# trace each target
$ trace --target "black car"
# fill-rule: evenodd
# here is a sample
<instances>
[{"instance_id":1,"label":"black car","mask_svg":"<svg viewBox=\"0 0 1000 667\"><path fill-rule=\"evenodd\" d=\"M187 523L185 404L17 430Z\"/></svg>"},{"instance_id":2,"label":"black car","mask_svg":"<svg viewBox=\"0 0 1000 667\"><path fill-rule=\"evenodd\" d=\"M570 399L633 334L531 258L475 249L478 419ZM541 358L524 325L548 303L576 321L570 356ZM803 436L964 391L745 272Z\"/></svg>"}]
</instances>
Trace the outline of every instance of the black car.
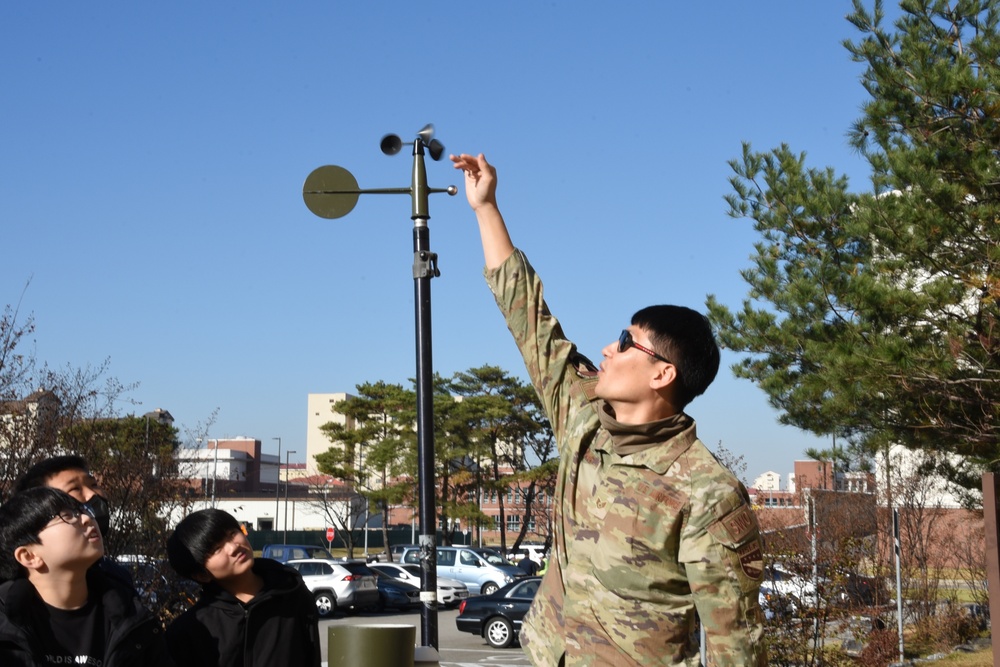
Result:
<instances>
[{"instance_id":1,"label":"black car","mask_svg":"<svg viewBox=\"0 0 1000 667\"><path fill-rule=\"evenodd\" d=\"M533 600L541 582L541 577L528 577L511 583L491 594L472 597L462 601L459 606L459 614L456 618L457 630L482 636L494 648L505 648L511 645L518 636L523 619Z\"/></svg>"},{"instance_id":2,"label":"black car","mask_svg":"<svg viewBox=\"0 0 1000 667\"><path fill-rule=\"evenodd\" d=\"M401 581L369 567L366 563L349 561L339 563L356 575L375 576L378 590L378 601L374 609L380 612L390 608L407 611L419 608L420 604L420 589L412 584Z\"/></svg>"},{"instance_id":3,"label":"black car","mask_svg":"<svg viewBox=\"0 0 1000 667\"><path fill-rule=\"evenodd\" d=\"M840 585L837 591L837 602L845 605L866 607L882 605L889 601L889 594L883 579L879 578L866 576L855 572L845 572L838 579Z\"/></svg>"},{"instance_id":4,"label":"black car","mask_svg":"<svg viewBox=\"0 0 1000 667\"><path fill-rule=\"evenodd\" d=\"M147 608L167 619L171 619L179 615L195 604L200 595L200 585L190 580L178 576L165 560L147 561L132 560L121 564L132 578L133 586L140 598Z\"/></svg>"}]
</instances>

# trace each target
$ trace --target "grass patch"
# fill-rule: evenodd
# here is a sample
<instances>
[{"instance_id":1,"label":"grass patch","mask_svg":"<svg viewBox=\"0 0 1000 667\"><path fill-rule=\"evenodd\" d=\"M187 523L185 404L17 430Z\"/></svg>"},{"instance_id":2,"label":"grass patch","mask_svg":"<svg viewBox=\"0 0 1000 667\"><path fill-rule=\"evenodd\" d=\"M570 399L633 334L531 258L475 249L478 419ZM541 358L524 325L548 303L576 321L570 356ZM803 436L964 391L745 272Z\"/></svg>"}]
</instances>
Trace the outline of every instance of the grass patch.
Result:
<instances>
[{"instance_id":1,"label":"grass patch","mask_svg":"<svg viewBox=\"0 0 1000 667\"><path fill-rule=\"evenodd\" d=\"M992 649L985 649L974 653L958 652L953 652L945 658L936 661L923 663L929 665L937 665L943 667L990 667L993 665L992 654Z\"/></svg>"}]
</instances>

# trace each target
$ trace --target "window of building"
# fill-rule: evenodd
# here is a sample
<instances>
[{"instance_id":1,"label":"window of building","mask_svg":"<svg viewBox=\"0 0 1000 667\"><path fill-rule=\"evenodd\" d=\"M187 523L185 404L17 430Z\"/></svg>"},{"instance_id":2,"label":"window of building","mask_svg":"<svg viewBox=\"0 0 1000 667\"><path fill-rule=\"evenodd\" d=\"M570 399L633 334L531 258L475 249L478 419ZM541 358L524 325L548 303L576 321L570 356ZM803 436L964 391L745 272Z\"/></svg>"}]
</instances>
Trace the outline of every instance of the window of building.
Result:
<instances>
[{"instance_id":1,"label":"window of building","mask_svg":"<svg viewBox=\"0 0 1000 667\"><path fill-rule=\"evenodd\" d=\"M521 518L519 515L511 514L506 515L507 523L507 531L518 531L520 528Z\"/></svg>"}]
</instances>

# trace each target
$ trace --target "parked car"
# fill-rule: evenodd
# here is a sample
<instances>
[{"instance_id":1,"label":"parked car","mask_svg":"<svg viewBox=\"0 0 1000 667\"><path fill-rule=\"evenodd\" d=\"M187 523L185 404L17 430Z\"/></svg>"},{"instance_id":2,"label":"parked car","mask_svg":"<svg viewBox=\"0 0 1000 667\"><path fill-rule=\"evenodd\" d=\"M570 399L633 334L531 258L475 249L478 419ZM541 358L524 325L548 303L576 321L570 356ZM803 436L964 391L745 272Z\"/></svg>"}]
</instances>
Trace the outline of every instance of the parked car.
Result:
<instances>
[{"instance_id":1,"label":"parked car","mask_svg":"<svg viewBox=\"0 0 1000 667\"><path fill-rule=\"evenodd\" d=\"M836 586L832 601L845 606L863 606L867 607L885 604L889 601L889 594L884 579L864 575L851 571L838 573L830 582Z\"/></svg>"},{"instance_id":2,"label":"parked car","mask_svg":"<svg viewBox=\"0 0 1000 667\"><path fill-rule=\"evenodd\" d=\"M200 584L177 575L166 560L119 560L131 575L134 588L139 597L150 610L156 612L163 608L171 618L179 615L195 604L200 595Z\"/></svg>"},{"instance_id":3,"label":"parked car","mask_svg":"<svg viewBox=\"0 0 1000 667\"><path fill-rule=\"evenodd\" d=\"M343 561L343 566L354 574L361 576L371 576L376 578L378 593L378 602L372 607L377 611L383 611L388 608L393 608L403 610L409 610L418 608L420 604L420 588L410 583L398 580L387 574L377 571L365 562L357 561Z\"/></svg>"},{"instance_id":4,"label":"parked car","mask_svg":"<svg viewBox=\"0 0 1000 667\"><path fill-rule=\"evenodd\" d=\"M334 558L327 549L321 546L309 545L266 544L262 550L262 557L272 559L283 563L291 560L314 559L322 559L333 560Z\"/></svg>"},{"instance_id":5,"label":"parked car","mask_svg":"<svg viewBox=\"0 0 1000 667\"><path fill-rule=\"evenodd\" d=\"M376 563L369 566L373 570L406 582L419 588L421 584L421 576L420 567L414 564L382 563ZM457 605L461 600L466 599L469 595L468 587L460 581L445 577L436 577L438 602L443 605Z\"/></svg>"},{"instance_id":6,"label":"parked car","mask_svg":"<svg viewBox=\"0 0 1000 667\"><path fill-rule=\"evenodd\" d=\"M790 595L783 594L773 588L770 582L766 581L761 584L759 595L759 604L766 620L794 618L798 615L798 607L793 597Z\"/></svg>"},{"instance_id":7,"label":"parked car","mask_svg":"<svg viewBox=\"0 0 1000 667\"><path fill-rule=\"evenodd\" d=\"M522 543L518 548L510 551L507 558L513 563L517 563L526 557L540 564L546 556L546 550L544 544Z\"/></svg>"},{"instance_id":8,"label":"parked car","mask_svg":"<svg viewBox=\"0 0 1000 667\"><path fill-rule=\"evenodd\" d=\"M419 545L409 544L403 544L401 545L396 545L392 546L390 551L393 561L397 562L401 562L404 553L409 549L415 549L419 552Z\"/></svg>"},{"instance_id":9,"label":"parked car","mask_svg":"<svg viewBox=\"0 0 1000 667\"><path fill-rule=\"evenodd\" d=\"M524 576L524 571L507 561L500 553L492 548L458 547L437 547L437 571L438 576L456 579L464 583L471 594L490 594L509 583ZM419 548L409 548L404 550L402 558L403 563L419 564Z\"/></svg>"},{"instance_id":10,"label":"parked car","mask_svg":"<svg viewBox=\"0 0 1000 667\"><path fill-rule=\"evenodd\" d=\"M356 609L374 607L379 604L379 593L375 576L355 573L342 565L327 559L290 560L287 564L301 574L306 585L314 595L319 616L325 618L333 615L337 608Z\"/></svg>"},{"instance_id":11,"label":"parked car","mask_svg":"<svg viewBox=\"0 0 1000 667\"><path fill-rule=\"evenodd\" d=\"M459 606L459 614L456 618L456 626L459 631L480 635L494 648L507 648L518 638L523 619L533 600L541 582L541 577L530 577L513 582L490 594L470 598L461 602Z\"/></svg>"},{"instance_id":12,"label":"parked car","mask_svg":"<svg viewBox=\"0 0 1000 667\"><path fill-rule=\"evenodd\" d=\"M807 607L817 607L819 597L816 586L812 581L790 571L779 564L766 565L764 572L764 584L768 584L775 593L791 598L800 605Z\"/></svg>"}]
</instances>

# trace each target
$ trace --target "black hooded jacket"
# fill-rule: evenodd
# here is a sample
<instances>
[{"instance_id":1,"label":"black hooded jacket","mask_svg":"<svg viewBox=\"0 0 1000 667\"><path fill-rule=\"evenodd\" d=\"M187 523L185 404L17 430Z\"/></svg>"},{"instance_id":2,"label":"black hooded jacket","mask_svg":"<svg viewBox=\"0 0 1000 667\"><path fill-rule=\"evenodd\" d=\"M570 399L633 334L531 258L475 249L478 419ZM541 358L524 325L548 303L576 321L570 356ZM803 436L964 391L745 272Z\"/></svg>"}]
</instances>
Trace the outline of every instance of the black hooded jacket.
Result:
<instances>
[{"instance_id":1,"label":"black hooded jacket","mask_svg":"<svg viewBox=\"0 0 1000 667\"><path fill-rule=\"evenodd\" d=\"M106 640L103 667L132 667L138 665L153 667L165 667L171 664L164 645L164 637L159 621L144 607L131 589L112 577L93 569L87 573L89 598L100 598L105 619L105 626L112 629ZM42 636L32 621L46 607L33 586L26 578L18 578L0 584L0 664L4 667L51 667L46 663Z\"/></svg>"},{"instance_id":2,"label":"black hooded jacket","mask_svg":"<svg viewBox=\"0 0 1000 667\"><path fill-rule=\"evenodd\" d=\"M264 588L247 604L242 603L215 583L206 584L198 602L169 626L166 634L169 650L177 666L190 667L319 667L321 660L317 613L314 599L296 570L269 559L257 558L252 570L264 580Z\"/></svg>"}]
</instances>

